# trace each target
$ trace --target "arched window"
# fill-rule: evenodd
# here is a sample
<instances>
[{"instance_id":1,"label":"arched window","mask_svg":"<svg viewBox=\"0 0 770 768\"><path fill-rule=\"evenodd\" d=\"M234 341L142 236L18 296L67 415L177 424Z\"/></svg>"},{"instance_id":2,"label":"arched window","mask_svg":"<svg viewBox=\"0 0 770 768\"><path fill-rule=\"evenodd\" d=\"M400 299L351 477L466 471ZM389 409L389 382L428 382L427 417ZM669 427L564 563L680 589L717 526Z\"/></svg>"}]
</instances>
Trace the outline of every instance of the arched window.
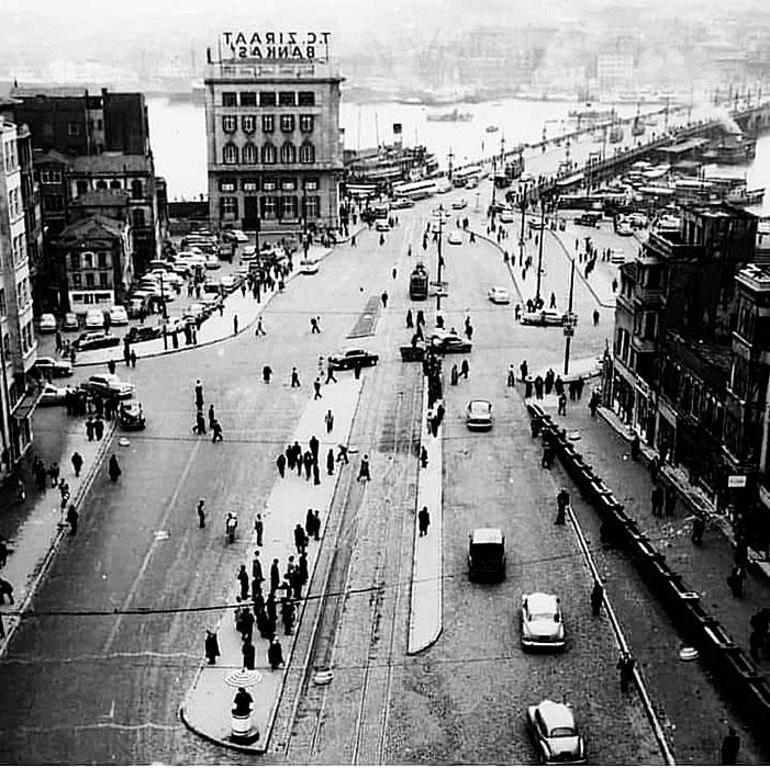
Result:
<instances>
[{"instance_id":1,"label":"arched window","mask_svg":"<svg viewBox=\"0 0 770 768\"><path fill-rule=\"evenodd\" d=\"M262 146L261 153L261 159L263 164L275 164L277 161L277 154L275 144L267 143Z\"/></svg>"},{"instance_id":2,"label":"arched window","mask_svg":"<svg viewBox=\"0 0 770 768\"><path fill-rule=\"evenodd\" d=\"M76 182L77 194L83 194L87 192L89 188L89 183L85 180L79 180Z\"/></svg>"},{"instance_id":3,"label":"arched window","mask_svg":"<svg viewBox=\"0 0 770 768\"><path fill-rule=\"evenodd\" d=\"M252 142L248 142L243 146L242 153L242 164L256 164L258 160L257 146Z\"/></svg>"},{"instance_id":4,"label":"arched window","mask_svg":"<svg viewBox=\"0 0 770 768\"><path fill-rule=\"evenodd\" d=\"M296 148L292 143L288 141L282 144L280 152L281 163L286 164L291 164L296 163Z\"/></svg>"},{"instance_id":5,"label":"arched window","mask_svg":"<svg viewBox=\"0 0 770 768\"><path fill-rule=\"evenodd\" d=\"M238 160L238 149L236 145L232 143L226 143L223 148L223 164L237 164Z\"/></svg>"},{"instance_id":6,"label":"arched window","mask_svg":"<svg viewBox=\"0 0 770 768\"><path fill-rule=\"evenodd\" d=\"M110 189L121 189L121 182L118 180L112 180L110 183Z\"/></svg>"},{"instance_id":7,"label":"arched window","mask_svg":"<svg viewBox=\"0 0 770 768\"><path fill-rule=\"evenodd\" d=\"M96 189L99 190L106 190L107 188L107 182L104 180L97 180L96 185Z\"/></svg>"},{"instance_id":8,"label":"arched window","mask_svg":"<svg viewBox=\"0 0 770 768\"><path fill-rule=\"evenodd\" d=\"M304 141L300 147L299 158L300 163L305 164L311 164L315 162L315 149L313 144L308 141Z\"/></svg>"}]
</instances>

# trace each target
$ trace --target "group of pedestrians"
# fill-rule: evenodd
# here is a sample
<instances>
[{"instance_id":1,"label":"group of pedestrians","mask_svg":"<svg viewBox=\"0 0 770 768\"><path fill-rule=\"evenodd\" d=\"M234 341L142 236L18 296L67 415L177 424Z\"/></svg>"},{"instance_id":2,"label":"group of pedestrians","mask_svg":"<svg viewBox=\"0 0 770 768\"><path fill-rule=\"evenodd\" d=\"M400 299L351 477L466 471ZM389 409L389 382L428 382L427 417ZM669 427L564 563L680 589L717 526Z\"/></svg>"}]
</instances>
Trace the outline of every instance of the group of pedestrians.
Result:
<instances>
[{"instance_id":1,"label":"group of pedestrians","mask_svg":"<svg viewBox=\"0 0 770 768\"><path fill-rule=\"evenodd\" d=\"M192 428L194 433L198 435L205 435L207 430L206 427L206 419L204 416L204 389L201 380L197 379L194 386L194 404L196 412L195 423ZM212 443L223 442L224 438L222 425L216 417L214 404L210 402L208 410L208 428L212 434Z\"/></svg>"}]
</instances>

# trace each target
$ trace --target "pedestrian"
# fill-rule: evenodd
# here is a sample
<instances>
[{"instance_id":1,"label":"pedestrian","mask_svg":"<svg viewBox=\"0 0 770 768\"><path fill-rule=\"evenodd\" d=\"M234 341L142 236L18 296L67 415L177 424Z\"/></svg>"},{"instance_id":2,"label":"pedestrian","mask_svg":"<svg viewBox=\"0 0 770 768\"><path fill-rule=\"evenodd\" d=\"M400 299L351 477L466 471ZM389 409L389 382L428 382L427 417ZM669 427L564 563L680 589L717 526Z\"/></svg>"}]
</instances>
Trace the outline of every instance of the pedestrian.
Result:
<instances>
[{"instance_id":1,"label":"pedestrian","mask_svg":"<svg viewBox=\"0 0 770 768\"><path fill-rule=\"evenodd\" d=\"M244 564L241 564L236 578L240 585L240 596L242 600L246 600L249 593L249 577Z\"/></svg>"},{"instance_id":2,"label":"pedestrian","mask_svg":"<svg viewBox=\"0 0 770 768\"><path fill-rule=\"evenodd\" d=\"M109 460L108 467L108 473L112 482L115 484L122 473L116 455L112 454Z\"/></svg>"},{"instance_id":3,"label":"pedestrian","mask_svg":"<svg viewBox=\"0 0 770 768\"><path fill-rule=\"evenodd\" d=\"M558 398L558 415L566 417L566 406L567 400L566 396L563 391Z\"/></svg>"},{"instance_id":4,"label":"pedestrian","mask_svg":"<svg viewBox=\"0 0 770 768\"><path fill-rule=\"evenodd\" d=\"M557 515L554 523L557 525L564 525L566 522L566 513L570 500L569 493L565 487L562 487L556 498L557 500Z\"/></svg>"},{"instance_id":5,"label":"pedestrian","mask_svg":"<svg viewBox=\"0 0 770 768\"><path fill-rule=\"evenodd\" d=\"M217 634L209 630L206 630L205 649L205 654L209 665L214 665L216 662L216 657L221 655L218 643Z\"/></svg>"},{"instance_id":6,"label":"pedestrian","mask_svg":"<svg viewBox=\"0 0 770 768\"><path fill-rule=\"evenodd\" d=\"M508 371L507 378L507 387L515 387L515 372L514 365L510 364Z\"/></svg>"},{"instance_id":7,"label":"pedestrian","mask_svg":"<svg viewBox=\"0 0 770 768\"><path fill-rule=\"evenodd\" d=\"M81 455L76 451L72 456L71 461L75 474L76 479L80 477L80 473L83 463L83 459Z\"/></svg>"},{"instance_id":8,"label":"pedestrian","mask_svg":"<svg viewBox=\"0 0 770 768\"><path fill-rule=\"evenodd\" d=\"M199 410L196 415L196 424L194 430L198 435L202 435L206 433L205 421L202 410Z\"/></svg>"},{"instance_id":9,"label":"pedestrian","mask_svg":"<svg viewBox=\"0 0 770 768\"><path fill-rule=\"evenodd\" d=\"M295 546L299 554L305 552L308 541L308 538L301 524L302 523L297 523L294 530L294 538Z\"/></svg>"},{"instance_id":10,"label":"pedestrian","mask_svg":"<svg viewBox=\"0 0 770 768\"><path fill-rule=\"evenodd\" d=\"M218 420L214 420L212 427L213 432L212 439L212 443L221 442L223 441L223 432L221 424Z\"/></svg>"},{"instance_id":11,"label":"pedestrian","mask_svg":"<svg viewBox=\"0 0 770 768\"><path fill-rule=\"evenodd\" d=\"M665 513L667 517L673 517L677 499L677 495L676 490L673 484L669 483L666 487L665 492Z\"/></svg>"},{"instance_id":12,"label":"pedestrian","mask_svg":"<svg viewBox=\"0 0 770 768\"><path fill-rule=\"evenodd\" d=\"M388 299L388 295L387 291L383 291L381 295L381 300L383 308L387 308Z\"/></svg>"},{"instance_id":13,"label":"pedestrian","mask_svg":"<svg viewBox=\"0 0 770 768\"><path fill-rule=\"evenodd\" d=\"M78 526L79 515L74 504L70 504L66 517L66 521L70 526L70 534L74 536L77 534Z\"/></svg>"},{"instance_id":14,"label":"pedestrian","mask_svg":"<svg viewBox=\"0 0 770 768\"><path fill-rule=\"evenodd\" d=\"M313 481L314 485L321 485L320 476L320 471L318 463L314 462L312 467Z\"/></svg>"},{"instance_id":15,"label":"pedestrian","mask_svg":"<svg viewBox=\"0 0 770 768\"><path fill-rule=\"evenodd\" d=\"M348 450L347 446L342 444L338 444L338 451L336 459L336 462L343 462L346 466L349 462L348 454Z\"/></svg>"},{"instance_id":16,"label":"pedestrian","mask_svg":"<svg viewBox=\"0 0 770 768\"><path fill-rule=\"evenodd\" d=\"M0 536L0 569L6 566L8 555L8 547L6 541L4 537Z\"/></svg>"},{"instance_id":17,"label":"pedestrian","mask_svg":"<svg viewBox=\"0 0 770 768\"><path fill-rule=\"evenodd\" d=\"M284 660L282 654L282 647L277 637L273 636L269 646L267 655L270 666L273 671L284 665Z\"/></svg>"},{"instance_id":18,"label":"pedestrian","mask_svg":"<svg viewBox=\"0 0 770 768\"><path fill-rule=\"evenodd\" d=\"M284 598L282 601L282 616L281 616L284 627L284 635L293 635L293 626L295 614L293 599L289 598Z\"/></svg>"},{"instance_id":19,"label":"pedestrian","mask_svg":"<svg viewBox=\"0 0 770 768\"><path fill-rule=\"evenodd\" d=\"M311 330L311 334L320 334L321 332L318 319L317 317L310 317Z\"/></svg>"},{"instance_id":20,"label":"pedestrian","mask_svg":"<svg viewBox=\"0 0 770 768\"><path fill-rule=\"evenodd\" d=\"M430 517L429 512L427 506L425 506L418 512L418 518L419 536L422 537L427 535L430 521Z\"/></svg>"},{"instance_id":21,"label":"pedestrian","mask_svg":"<svg viewBox=\"0 0 770 768\"><path fill-rule=\"evenodd\" d=\"M635 660L631 654L624 652L620 657L616 666L620 673L620 688L623 693L628 691L630 683L633 678L633 672L635 665Z\"/></svg>"},{"instance_id":22,"label":"pedestrian","mask_svg":"<svg viewBox=\"0 0 770 768\"><path fill-rule=\"evenodd\" d=\"M137 358L136 352L132 349L130 353L130 360L131 366L134 370L136 368Z\"/></svg>"},{"instance_id":23,"label":"pedestrian","mask_svg":"<svg viewBox=\"0 0 770 768\"><path fill-rule=\"evenodd\" d=\"M728 733L723 740L721 750L721 765L735 765L740 747L740 740L734 727L729 727Z\"/></svg>"},{"instance_id":24,"label":"pedestrian","mask_svg":"<svg viewBox=\"0 0 770 768\"><path fill-rule=\"evenodd\" d=\"M199 529L205 528L206 513L205 510L205 501L202 497L198 502L196 511L198 516L199 524Z\"/></svg>"},{"instance_id":25,"label":"pedestrian","mask_svg":"<svg viewBox=\"0 0 770 768\"><path fill-rule=\"evenodd\" d=\"M263 366L263 382L269 385L272 372L272 368L268 365Z\"/></svg>"},{"instance_id":26,"label":"pedestrian","mask_svg":"<svg viewBox=\"0 0 770 768\"><path fill-rule=\"evenodd\" d=\"M208 423L209 429L213 429L214 423L216 421L215 414L215 409L213 403L209 405L208 414Z\"/></svg>"},{"instance_id":27,"label":"pedestrian","mask_svg":"<svg viewBox=\"0 0 770 768\"><path fill-rule=\"evenodd\" d=\"M705 531L705 521L703 517L699 515L695 515L692 520L691 541L697 545L701 545Z\"/></svg>"},{"instance_id":28,"label":"pedestrian","mask_svg":"<svg viewBox=\"0 0 770 768\"><path fill-rule=\"evenodd\" d=\"M255 669L255 647L250 640L245 640L242 646L243 668L249 670Z\"/></svg>"},{"instance_id":29,"label":"pedestrian","mask_svg":"<svg viewBox=\"0 0 770 768\"><path fill-rule=\"evenodd\" d=\"M279 474L281 478L285 478L286 461L286 457L284 453L280 453L277 458L276 462Z\"/></svg>"},{"instance_id":30,"label":"pedestrian","mask_svg":"<svg viewBox=\"0 0 770 768\"><path fill-rule=\"evenodd\" d=\"M255 618L247 606L242 609L240 617L239 630L241 632L242 640L249 643L251 642L253 635L253 629L255 621Z\"/></svg>"},{"instance_id":31,"label":"pedestrian","mask_svg":"<svg viewBox=\"0 0 770 768\"><path fill-rule=\"evenodd\" d=\"M327 366L325 383L329 384L330 382L339 383L334 374L334 368L332 362L328 360Z\"/></svg>"},{"instance_id":32,"label":"pedestrian","mask_svg":"<svg viewBox=\"0 0 770 768\"><path fill-rule=\"evenodd\" d=\"M279 588L281 579L280 578L279 559L274 557L270 570L270 592L275 593Z\"/></svg>"},{"instance_id":33,"label":"pedestrian","mask_svg":"<svg viewBox=\"0 0 770 768\"><path fill-rule=\"evenodd\" d=\"M413 316L411 308L407 310L406 317L406 327L411 330L414 326Z\"/></svg>"},{"instance_id":34,"label":"pedestrian","mask_svg":"<svg viewBox=\"0 0 770 768\"><path fill-rule=\"evenodd\" d=\"M320 377L317 376L315 379L313 384L314 388L314 400L320 399L322 398L321 391L321 382Z\"/></svg>"},{"instance_id":35,"label":"pedestrian","mask_svg":"<svg viewBox=\"0 0 770 768\"><path fill-rule=\"evenodd\" d=\"M461 364L460 371L460 376L461 374L466 381L468 379L469 371L469 364L467 359L464 359Z\"/></svg>"},{"instance_id":36,"label":"pedestrian","mask_svg":"<svg viewBox=\"0 0 770 768\"><path fill-rule=\"evenodd\" d=\"M663 513L663 507L665 494L663 489L660 485L656 485L651 494L651 512L654 517L662 517Z\"/></svg>"},{"instance_id":37,"label":"pedestrian","mask_svg":"<svg viewBox=\"0 0 770 768\"><path fill-rule=\"evenodd\" d=\"M239 325L238 316L236 313L233 318L233 334L237 336Z\"/></svg>"},{"instance_id":38,"label":"pedestrian","mask_svg":"<svg viewBox=\"0 0 770 768\"><path fill-rule=\"evenodd\" d=\"M727 579L727 583L734 597L739 598L743 598L743 585L746 579L746 572L741 566L735 565Z\"/></svg>"},{"instance_id":39,"label":"pedestrian","mask_svg":"<svg viewBox=\"0 0 770 768\"><path fill-rule=\"evenodd\" d=\"M306 480L310 481L312 470L313 464L314 464L312 452L309 450L304 453L302 460L302 464L304 467L306 476Z\"/></svg>"},{"instance_id":40,"label":"pedestrian","mask_svg":"<svg viewBox=\"0 0 770 768\"><path fill-rule=\"evenodd\" d=\"M301 386L298 374L296 367L292 367L291 374L291 388L297 388Z\"/></svg>"},{"instance_id":41,"label":"pedestrian","mask_svg":"<svg viewBox=\"0 0 770 768\"><path fill-rule=\"evenodd\" d=\"M593 322L594 326L598 325L600 317L600 314L597 308L593 312Z\"/></svg>"},{"instance_id":42,"label":"pedestrian","mask_svg":"<svg viewBox=\"0 0 770 768\"><path fill-rule=\"evenodd\" d=\"M334 421L334 417L330 408L324 417L324 421L326 425L327 434L329 434L333 431Z\"/></svg>"},{"instance_id":43,"label":"pedestrian","mask_svg":"<svg viewBox=\"0 0 770 768\"><path fill-rule=\"evenodd\" d=\"M203 388L202 383L200 379L196 379L195 388L194 386L195 396L195 405L197 410L202 410L204 405Z\"/></svg>"},{"instance_id":44,"label":"pedestrian","mask_svg":"<svg viewBox=\"0 0 770 768\"><path fill-rule=\"evenodd\" d=\"M371 480L370 476L370 472L369 459L367 454L364 454L360 464L359 472L357 478L358 482L363 479L367 481Z\"/></svg>"},{"instance_id":45,"label":"pedestrian","mask_svg":"<svg viewBox=\"0 0 770 768\"><path fill-rule=\"evenodd\" d=\"M316 509L313 512L313 537L317 542L320 538L321 523L320 516L320 510Z\"/></svg>"},{"instance_id":46,"label":"pedestrian","mask_svg":"<svg viewBox=\"0 0 770 768\"><path fill-rule=\"evenodd\" d=\"M302 553L299 558L297 572L300 580L301 586L308 582L309 574L307 557L306 553Z\"/></svg>"},{"instance_id":47,"label":"pedestrian","mask_svg":"<svg viewBox=\"0 0 770 768\"><path fill-rule=\"evenodd\" d=\"M262 521L262 515L258 513L254 521L254 532L256 536L257 540L257 546L260 547L262 546L262 538L265 534L265 525ZM259 570L261 575L262 571L262 567L260 564Z\"/></svg>"},{"instance_id":48,"label":"pedestrian","mask_svg":"<svg viewBox=\"0 0 770 768\"><path fill-rule=\"evenodd\" d=\"M599 581L594 581L594 584L590 596L591 607L593 616L597 617L600 616L604 593L604 589Z\"/></svg>"},{"instance_id":49,"label":"pedestrian","mask_svg":"<svg viewBox=\"0 0 770 768\"><path fill-rule=\"evenodd\" d=\"M58 484L60 475L60 470L58 462L54 461L49 468L48 473L50 480L51 484L51 488L55 488Z\"/></svg>"},{"instance_id":50,"label":"pedestrian","mask_svg":"<svg viewBox=\"0 0 770 768\"><path fill-rule=\"evenodd\" d=\"M554 456L554 449L550 442L544 443L543 450L541 460L541 467L550 470L552 467Z\"/></svg>"},{"instance_id":51,"label":"pedestrian","mask_svg":"<svg viewBox=\"0 0 770 768\"><path fill-rule=\"evenodd\" d=\"M104 423L101 417L98 414L93 423L93 427L96 440L99 441L102 439L104 432Z\"/></svg>"},{"instance_id":52,"label":"pedestrian","mask_svg":"<svg viewBox=\"0 0 770 768\"><path fill-rule=\"evenodd\" d=\"M335 463L334 452L332 448L329 448L326 459L327 475L332 476L334 473L334 469Z\"/></svg>"},{"instance_id":53,"label":"pedestrian","mask_svg":"<svg viewBox=\"0 0 770 768\"><path fill-rule=\"evenodd\" d=\"M457 365L453 364L451 369L450 376L450 381L453 386L457 385L459 381L459 371Z\"/></svg>"},{"instance_id":54,"label":"pedestrian","mask_svg":"<svg viewBox=\"0 0 770 768\"><path fill-rule=\"evenodd\" d=\"M257 323L255 332L255 336L261 336L259 335L265 336L266 334L263 325L262 317L260 315L257 320Z\"/></svg>"}]
</instances>

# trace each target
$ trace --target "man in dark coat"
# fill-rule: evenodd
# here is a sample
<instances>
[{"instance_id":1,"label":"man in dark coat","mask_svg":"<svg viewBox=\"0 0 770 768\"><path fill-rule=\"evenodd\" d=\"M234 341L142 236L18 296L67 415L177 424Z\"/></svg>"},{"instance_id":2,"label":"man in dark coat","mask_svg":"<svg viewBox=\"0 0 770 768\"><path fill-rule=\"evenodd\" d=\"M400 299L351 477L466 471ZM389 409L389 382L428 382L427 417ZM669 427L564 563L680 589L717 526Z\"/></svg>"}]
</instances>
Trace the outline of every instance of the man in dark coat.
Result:
<instances>
[{"instance_id":1,"label":"man in dark coat","mask_svg":"<svg viewBox=\"0 0 770 768\"><path fill-rule=\"evenodd\" d=\"M285 477L286 462L287 462L286 456L282 453L280 453L277 458L276 462L280 477L283 478Z\"/></svg>"},{"instance_id":2,"label":"man in dark coat","mask_svg":"<svg viewBox=\"0 0 770 768\"><path fill-rule=\"evenodd\" d=\"M309 441L309 445L313 459L313 463L317 463L318 459L318 453L320 444L318 440L314 434Z\"/></svg>"},{"instance_id":3,"label":"man in dark coat","mask_svg":"<svg viewBox=\"0 0 770 768\"><path fill-rule=\"evenodd\" d=\"M241 613L239 625L239 630L242 635L243 642L251 642L253 634L253 629L255 621L254 613L253 615L248 607L244 607Z\"/></svg>"},{"instance_id":4,"label":"man in dark coat","mask_svg":"<svg viewBox=\"0 0 770 768\"><path fill-rule=\"evenodd\" d=\"M220 655L220 651L216 633L206 630L205 649L205 654L210 665L214 665L216 662L216 657Z\"/></svg>"},{"instance_id":5,"label":"man in dark coat","mask_svg":"<svg viewBox=\"0 0 770 768\"><path fill-rule=\"evenodd\" d=\"M114 484L118 479L122 473L116 455L112 454L109 460L108 472L111 480Z\"/></svg>"},{"instance_id":6,"label":"man in dark coat","mask_svg":"<svg viewBox=\"0 0 770 768\"><path fill-rule=\"evenodd\" d=\"M595 581L590 597L593 616L600 616L603 599L604 591L603 586L597 581Z\"/></svg>"},{"instance_id":7,"label":"man in dark coat","mask_svg":"<svg viewBox=\"0 0 770 768\"><path fill-rule=\"evenodd\" d=\"M273 670L275 670L284 664L281 645L279 641L275 636L273 638L268 649L268 662Z\"/></svg>"},{"instance_id":8,"label":"man in dark coat","mask_svg":"<svg viewBox=\"0 0 770 768\"><path fill-rule=\"evenodd\" d=\"M430 522L430 517L429 512L427 506L425 506L419 510L418 515L418 520L419 536L422 537L427 535Z\"/></svg>"},{"instance_id":9,"label":"man in dark coat","mask_svg":"<svg viewBox=\"0 0 770 768\"><path fill-rule=\"evenodd\" d=\"M566 521L566 511L570 500L569 493L563 486L557 496L557 515L554 522L558 525L564 525Z\"/></svg>"},{"instance_id":10,"label":"man in dark coat","mask_svg":"<svg viewBox=\"0 0 770 768\"><path fill-rule=\"evenodd\" d=\"M244 564L241 564L239 571L236 577L240 585L241 593L240 595L242 600L246 600L249 593L249 577Z\"/></svg>"},{"instance_id":11,"label":"man in dark coat","mask_svg":"<svg viewBox=\"0 0 770 768\"><path fill-rule=\"evenodd\" d=\"M243 666L245 669L252 670L255 668L255 648L253 644L250 640L246 640L242 646Z\"/></svg>"},{"instance_id":12,"label":"man in dark coat","mask_svg":"<svg viewBox=\"0 0 770 768\"><path fill-rule=\"evenodd\" d=\"M292 445L288 445L284 452L289 470L294 470L295 466L295 457L294 450Z\"/></svg>"},{"instance_id":13,"label":"man in dark coat","mask_svg":"<svg viewBox=\"0 0 770 768\"><path fill-rule=\"evenodd\" d=\"M301 554L306 551L306 549L308 538L301 524L299 523L295 526L294 533L294 540L297 551Z\"/></svg>"},{"instance_id":14,"label":"man in dark coat","mask_svg":"<svg viewBox=\"0 0 770 768\"><path fill-rule=\"evenodd\" d=\"M334 456L334 452L332 448L328 450L326 462L327 466L327 475L334 475L335 460Z\"/></svg>"},{"instance_id":15,"label":"man in dark coat","mask_svg":"<svg viewBox=\"0 0 770 768\"><path fill-rule=\"evenodd\" d=\"M265 609L268 619L274 623L276 622L277 618L277 608L275 598L275 593L271 591L268 596L265 605Z\"/></svg>"},{"instance_id":16,"label":"man in dark coat","mask_svg":"<svg viewBox=\"0 0 770 768\"><path fill-rule=\"evenodd\" d=\"M78 523L79 515L74 505L72 503L69 507L66 517L67 522L70 526L70 532L73 536L77 534L78 527Z\"/></svg>"},{"instance_id":17,"label":"man in dark coat","mask_svg":"<svg viewBox=\"0 0 770 768\"><path fill-rule=\"evenodd\" d=\"M664 495L664 491L662 487L658 485L656 485L651 494L651 509L653 517L661 517L663 513Z\"/></svg>"},{"instance_id":18,"label":"man in dark coat","mask_svg":"<svg viewBox=\"0 0 770 768\"><path fill-rule=\"evenodd\" d=\"M305 468L306 476L306 480L310 480L311 476L312 468L314 464L313 458L313 454L309 450L305 452L303 458L303 463Z\"/></svg>"},{"instance_id":19,"label":"man in dark coat","mask_svg":"<svg viewBox=\"0 0 770 768\"><path fill-rule=\"evenodd\" d=\"M80 473L83 463L83 459L81 455L76 451L71 458L71 462L75 473L75 478L80 477Z\"/></svg>"},{"instance_id":20,"label":"man in dark coat","mask_svg":"<svg viewBox=\"0 0 770 768\"><path fill-rule=\"evenodd\" d=\"M273 593L277 591L280 585L281 579L278 557L273 559L270 570L270 592ZM269 603L269 597L268 599L268 605Z\"/></svg>"}]
</instances>

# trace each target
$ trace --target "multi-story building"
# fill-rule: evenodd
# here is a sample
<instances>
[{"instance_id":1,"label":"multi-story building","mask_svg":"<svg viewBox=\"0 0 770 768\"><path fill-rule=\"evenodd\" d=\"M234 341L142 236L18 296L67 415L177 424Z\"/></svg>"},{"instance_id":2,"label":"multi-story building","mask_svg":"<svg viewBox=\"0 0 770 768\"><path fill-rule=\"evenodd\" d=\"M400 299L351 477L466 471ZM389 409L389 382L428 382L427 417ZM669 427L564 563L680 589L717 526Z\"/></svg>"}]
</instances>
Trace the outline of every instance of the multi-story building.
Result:
<instances>
[{"instance_id":1,"label":"multi-story building","mask_svg":"<svg viewBox=\"0 0 770 768\"><path fill-rule=\"evenodd\" d=\"M27 450L32 438L30 416L36 401L27 375L36 359L37 344L33 323L33 306L28 257L28 250L23 199L23 177L19 154L19 132L15 124L2 120L0 124L0 477L9 472Z\"/></svg>"},{"instance_id":2,"label":"multi-story building","mask_svg":"<svg viewBox=\"0 0 770 768\"><path fill-rule=\"evenodd\" d=\"M58 264L60 269L61 283L66 293L66 305L69 310L78 313L83 313L92 308L107 309L112 305L123 302L133 279L133 263L131 258L130 229L128 222L95 213L67 226L61 234L58 245Z\"/></svg>"},{"instance_id":3,"label":"multi-story building","mask_svg":"<svg viewBox=\"0 0 770 768\"><path fill-rule=\"evenodd\" d=\"M340 77L328 62L318 60L264 59L237 58L209 63L205 80L209 202L211 222L218 227L234 226L276 235L294 234L303 231L330 232L339 228L339 186L343 173L343 158L339 126Z\"/></svg>"},{"instance_id":4,"label":"multi-story building","mask_svg":"<svg viewBox=\"0 0 770 768\"><path fill-rule=\"evenodd\" d=\"M633 55L622 53L606 53L597 55L596 60L596 78L599 88L610 90L633 86L635 69Z\"/></svg>"}]
</instances>

